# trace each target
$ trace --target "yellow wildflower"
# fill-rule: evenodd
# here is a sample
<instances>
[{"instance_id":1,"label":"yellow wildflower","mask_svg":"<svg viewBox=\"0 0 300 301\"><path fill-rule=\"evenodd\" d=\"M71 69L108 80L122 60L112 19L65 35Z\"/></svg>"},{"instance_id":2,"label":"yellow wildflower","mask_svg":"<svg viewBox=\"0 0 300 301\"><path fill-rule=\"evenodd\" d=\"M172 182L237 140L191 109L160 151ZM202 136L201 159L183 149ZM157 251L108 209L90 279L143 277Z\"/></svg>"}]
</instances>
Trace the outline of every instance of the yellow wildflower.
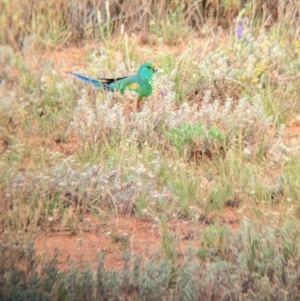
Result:
<instances>
[{"instance_id":1,"label":"yellow wildflower","mask_svg":"<svg viewBox=\"0 0 300 301\"><path fill-rule=\"evenodd\" d=\"M263 65L264 64L260 63L259 64L258 63L254 69L254 73L256 76L260 76L262 74L263 70Z\"/></svg>"},{"instance_id":2,"label":"yellow wildflower","mask_svg":"<svg viewBox=\"0 0 300 301\"><path fill-rule=\"evenodd\" d=\"M241 76L241 80L244 81L246 81L247 77L245 74L242 74Z\"/></svg>"}]
</instances>

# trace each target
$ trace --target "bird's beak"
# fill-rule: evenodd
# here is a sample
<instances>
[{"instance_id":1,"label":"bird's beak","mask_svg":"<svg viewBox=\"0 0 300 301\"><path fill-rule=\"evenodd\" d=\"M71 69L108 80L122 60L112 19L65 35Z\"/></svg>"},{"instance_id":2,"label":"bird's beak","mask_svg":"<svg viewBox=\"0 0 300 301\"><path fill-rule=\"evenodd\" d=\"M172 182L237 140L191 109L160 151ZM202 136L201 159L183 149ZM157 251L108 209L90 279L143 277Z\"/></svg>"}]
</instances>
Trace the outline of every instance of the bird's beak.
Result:
<instances>
[{"instance_id":1,"label":"bird's beak","mask_svg":"<svg viewBox=\"0 0 300 301\"><path fill-rule=\"evenodd\" d=\"M154 73L157 72L157 68L153 62L151 65L151 67Z\"/></svg>"}]
</instances>

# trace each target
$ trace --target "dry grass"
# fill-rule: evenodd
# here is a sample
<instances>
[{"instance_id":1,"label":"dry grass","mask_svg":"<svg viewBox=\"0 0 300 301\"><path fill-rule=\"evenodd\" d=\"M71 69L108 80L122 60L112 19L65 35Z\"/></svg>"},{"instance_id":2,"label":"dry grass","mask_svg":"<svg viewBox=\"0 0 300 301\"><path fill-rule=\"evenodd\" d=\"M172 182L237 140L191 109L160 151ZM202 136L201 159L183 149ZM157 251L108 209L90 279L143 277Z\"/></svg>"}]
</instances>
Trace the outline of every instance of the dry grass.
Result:
<instances>
[{"instance_id":1,"label":"dry grass","mask_svg":"<svg viewBox=\"0 0 300 301\"><path fill-rule=\"evenodd\" d=\"M89 2L63 0L43 2L37 1L12 1L4 0L0 5L0 42L9 44L16 50L21 48L32 40L42 46L61 46L71 41L79 42L85 39L97 41L102 39L106 44L111 35L117 35L123 32L130 33L140 33L144 42L149 42L149 35L151 31L161 37L165 42L174 43L185 38L192 30L200 34L214 33L219 26L226 28L230 27L240 11L244 8L244 16L250 19L251 27L257 22L262 27L270 26L276 22L297 22L297 14L299 14L299 4L293 0L285 1L249 1L227 1L223 0L205 1L155 1L135 0L134 2L101 0Z\"/></svg>"}]
</instances>

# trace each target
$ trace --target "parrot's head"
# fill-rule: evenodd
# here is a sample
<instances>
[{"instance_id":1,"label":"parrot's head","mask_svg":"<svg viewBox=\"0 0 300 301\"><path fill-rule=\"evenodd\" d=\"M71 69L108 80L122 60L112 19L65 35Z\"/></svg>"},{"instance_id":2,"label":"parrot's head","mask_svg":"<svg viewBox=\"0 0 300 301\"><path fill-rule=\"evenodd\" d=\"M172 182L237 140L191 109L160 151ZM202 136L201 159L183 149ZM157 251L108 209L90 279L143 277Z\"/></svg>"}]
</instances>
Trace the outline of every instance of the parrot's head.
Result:
<instances>
[{"instance_id":1,"label":"parrot's head","mask_svg":"<svg viewBox=\"0 0 300 301\"><path fill-rule=\"evenodd\" d=\"M155 71L156 73L157 69L155 65L151 62L147 62L143 64L139 67L138 74L145 76L150 76L152 77Z\"/></svg>"}]
</instances>

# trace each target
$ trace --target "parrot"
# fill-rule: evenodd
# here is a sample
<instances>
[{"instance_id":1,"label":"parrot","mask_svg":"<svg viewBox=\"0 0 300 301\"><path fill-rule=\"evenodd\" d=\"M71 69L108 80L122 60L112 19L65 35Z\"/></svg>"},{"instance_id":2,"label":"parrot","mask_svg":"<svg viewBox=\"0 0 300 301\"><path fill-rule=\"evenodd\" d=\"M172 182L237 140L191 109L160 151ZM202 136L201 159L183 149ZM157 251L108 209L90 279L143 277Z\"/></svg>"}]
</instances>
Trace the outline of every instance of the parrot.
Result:
<instances>
[{"instance_id":1,"label":"parrot","mask_svg":"<svg viewBox=\"0 0 300 301\"><path fill-rule=\"evenodd\" d=\"M153 88L152 89L153 80L153 76L157 69L155 65L151 62L146 62L140 66L137 73L133 75L117 78L105 78L95 79L91 78L81 75L75 73L69 72L68 73L80 79L85 82L90 83L97 87L99 89L110 91L119 91L122 95L126 90L133 91L137 92L138 96L138 101L137 106L140 111L140 103L142 99L151 95Z\"/></svg>"}]
</instances>

